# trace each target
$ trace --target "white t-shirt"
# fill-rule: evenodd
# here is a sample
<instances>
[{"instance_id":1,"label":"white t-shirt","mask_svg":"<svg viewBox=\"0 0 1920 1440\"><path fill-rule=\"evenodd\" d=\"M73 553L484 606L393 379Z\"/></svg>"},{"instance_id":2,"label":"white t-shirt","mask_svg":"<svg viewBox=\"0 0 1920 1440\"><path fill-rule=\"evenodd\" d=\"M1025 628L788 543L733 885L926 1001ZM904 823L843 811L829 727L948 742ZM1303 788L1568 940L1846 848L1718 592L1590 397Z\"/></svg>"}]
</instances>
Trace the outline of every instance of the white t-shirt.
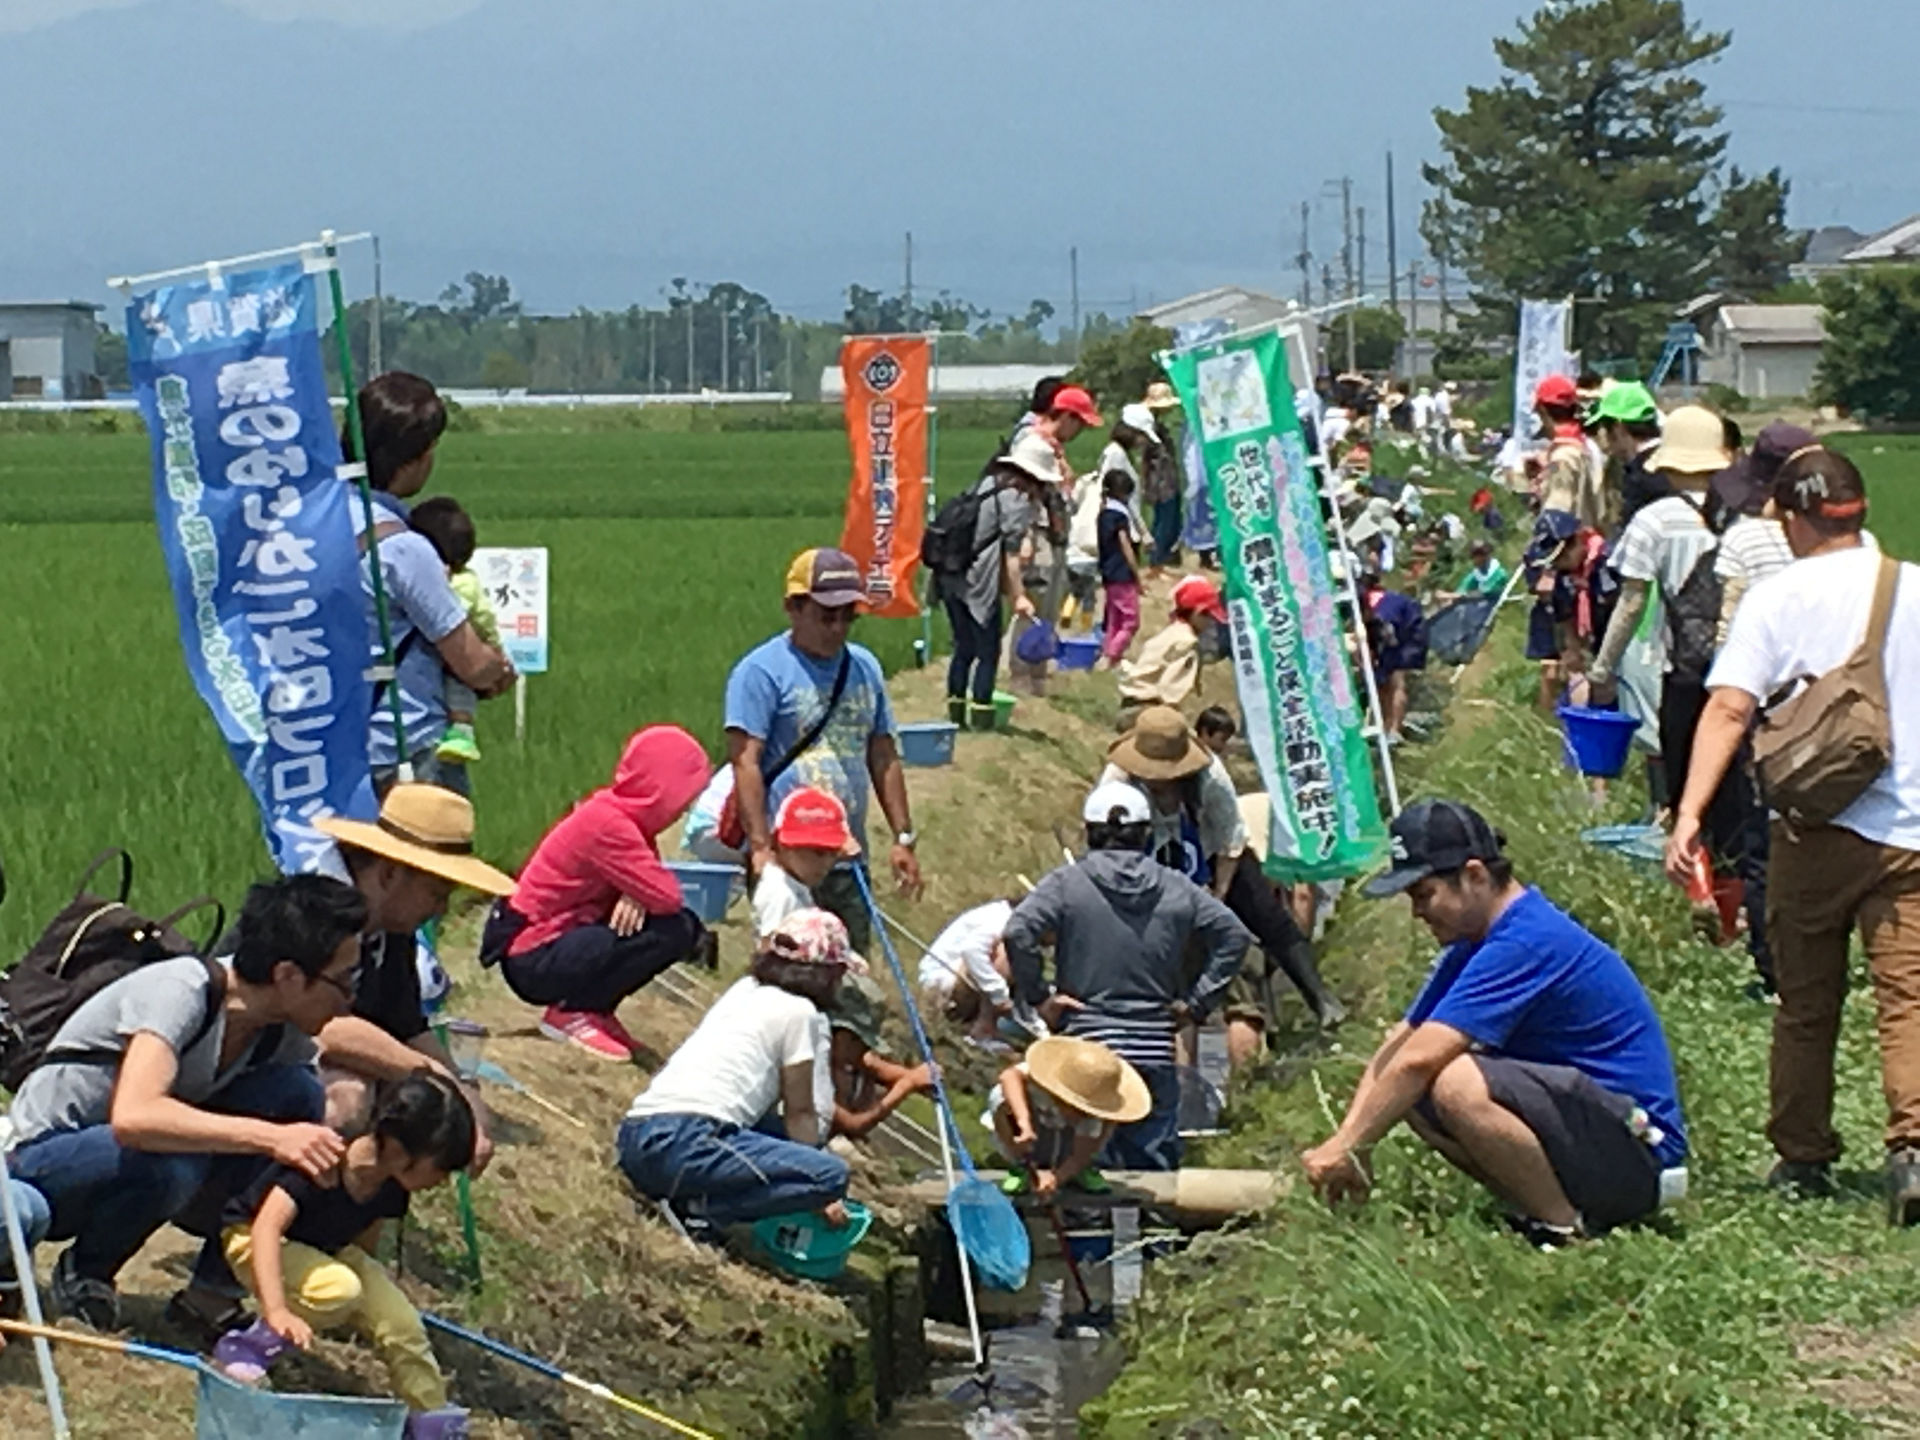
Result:
<instances>
[{"instance_id":1,"label":"white t-shirt","mask_svg":"<svg viewBox=\"0 0 1920 1440\"><path fill-rule=\"evenodd\" d=\"M1424 430L1430 426L1433 417L1434 403L1433 396L1426 394L1416 394L1411 401L1411 407L1413 423L1417 429Z\"/></svg>"},{"instance_id":2,"label":"white t-shirt","mask_svg":"<svg viewBox=\"0 0 1920 1440\"><path fill-rule=\"evenodd\" d=\"M919 988L945 996L952 992L958 974L964 974L975 991L994 1006L1010 1002L1008 983L993 969L992 956L1013 912L1011 903L996 900L961 913L941 931L919 963L918 978Z\"/></svg>"},{"instance_id":3,"label":"white t-shirt","mask_svg":"<svg viewBox=\"0 0 1920 1440\"><path fill-rule=\"evenodd\" d=\"M701 1022L629 1108L628 1119L673 1114L697 1115L745 1127L752 1127L780 1101L780 1074L787 1066L812 1062L815 1103L823 1126L832 1122L832 1082L828 1051L830 1032L827 1018L807 999L748 976L735 983L715 1002Z\"/></svg>"},{"instance_id":4,"label":"white t-shirt","mask_svg":"<svg viewBox=\"0 0 1920 1440\"><path fill-rule=\"evenodd\" d=\"M1615 570L1625 579L1657 583L1667 596L1675 595L1685 584L1696 563L1714 550L1719 541L1692 502L1679 496L1667 496L1639 510L1629 522L1616 547L1611 562Z\"/></svg>"},{"instance_id":5,"label":"white t-shirt","mask_svg":"<svg viewBox=\"0 0 1920 1440\"><path fill-rule=\"evenodd\" d=\"M1744 597L1707 682L1710 688L1731 687L1763 700L1793 682L1825 674L1846 662L1864 639L1879 565L1879 553L1864 546L1801 559L1752 588ZM1893 746L1892 765L1835 823L1871 841L1909 851L1920 851L1920 566L1903 563L1884 658Z\"/></svg>"},{"instance_id":6,"label":"white t-shirt","mask_svg":"<svg viewBox=\"0 0 1920 1440\"><path fill-rule=\"evenodd\" d=\"M764 939L784 920L800 910L813 908L815 903L811 891L796 880L775 861L770 860L764 867L754 889L751 901L756 939Z\"/></svg>"},{"instance_id":7,"label":"white t-shirt","mask_svg":"<svg viewBox=\"0 0 1920 1440\"><path fill-rule=\"evenodd\" d=\"M1794 559L1780 522L1750 516L1741 516L1723 534L1715 562L1715 573L1724 580L1741 580L1749 587L1787 567Z\"/></svg>"}]
</instances>

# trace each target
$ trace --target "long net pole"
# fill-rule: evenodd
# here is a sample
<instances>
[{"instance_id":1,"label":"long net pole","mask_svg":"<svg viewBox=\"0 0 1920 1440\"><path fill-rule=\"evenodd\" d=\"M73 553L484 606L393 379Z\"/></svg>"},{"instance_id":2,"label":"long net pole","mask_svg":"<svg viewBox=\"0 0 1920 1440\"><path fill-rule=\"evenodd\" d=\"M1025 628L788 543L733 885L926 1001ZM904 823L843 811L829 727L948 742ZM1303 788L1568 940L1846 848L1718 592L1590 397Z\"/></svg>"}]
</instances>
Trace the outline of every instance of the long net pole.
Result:
<instances>
[{"instance_id":1,"label":"long net pole","mask_svg":"<svg viewBox=\"0 0 1920 1440\"><path fill-rule=\"evenodd\" d=\"M379 536L367 466L363 424L354 377L343 285L339 271L337 241L331 231L322 233L322 243L329 263L328 273L348 432L353 453L350 465L362 504L365 548L369 569L382 662L374 674L386 687L387 706L394 734L397 778L403 782L413 779L399 692L395 652L379 549Z\"/></svg>"},{"instance_id":2,"label":"long net pole","mask_svg":"<svg viewBox=\"0 0 1920 1440\"><path fill-rule=\"evenodd\" d=\"M931 336L931 374L928 406L928 453L926 466L924 512L926 525L931 525L937 513L937 476L939 427L940 337L937 331ZM932 618L935 584L932 574L922 567L924 590L921 612L922 632L919 647L920 664L924 666L932 662Z\"/></svg>"}]
</instances>

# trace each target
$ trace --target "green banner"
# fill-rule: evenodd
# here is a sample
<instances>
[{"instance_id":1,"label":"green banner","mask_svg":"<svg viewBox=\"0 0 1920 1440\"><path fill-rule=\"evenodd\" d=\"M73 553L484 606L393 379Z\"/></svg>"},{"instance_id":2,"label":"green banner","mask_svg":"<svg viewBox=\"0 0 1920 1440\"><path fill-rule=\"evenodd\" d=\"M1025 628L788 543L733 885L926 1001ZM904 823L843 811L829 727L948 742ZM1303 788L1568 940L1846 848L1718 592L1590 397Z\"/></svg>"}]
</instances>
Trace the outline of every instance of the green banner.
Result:
<instances>
[{"instance_id":1,"label":"green banner","mask_svg":"<svg viewBox=\"0 0 1920 1440\"><path fill-rule=\"evenodd\" d=\"M1314 470L1309 467L1282 336L1271 331L1161 356L1199 442L1216 516L1243 727L1273 802L1266 873L1282 882L1354 877L1380 865L1388 845L1364 728L1368 706L1347 655Z\"/></svg>"}]
</instances>

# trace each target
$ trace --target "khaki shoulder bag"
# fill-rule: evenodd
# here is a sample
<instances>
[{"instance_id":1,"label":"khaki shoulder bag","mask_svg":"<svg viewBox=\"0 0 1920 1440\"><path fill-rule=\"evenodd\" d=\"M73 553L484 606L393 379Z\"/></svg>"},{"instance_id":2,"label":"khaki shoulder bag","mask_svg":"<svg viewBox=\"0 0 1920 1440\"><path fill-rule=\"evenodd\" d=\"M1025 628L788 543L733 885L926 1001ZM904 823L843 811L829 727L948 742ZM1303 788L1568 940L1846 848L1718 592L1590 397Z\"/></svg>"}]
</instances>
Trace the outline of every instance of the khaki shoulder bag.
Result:
<instances>
[{"instance_id":1,"label":"khaki shoulder bag","mask_svg":"<svg viewBox=\"0 0 1920 1440\"><path fill-rule=\"evenodd\" d=\"M1753 738L1754 763L1767 803L1798 831L1827 825L1855 802L1891 765L1892 745L1884 653L1900 571L1898 561L1882 556L1866 635L1857 651L1845 663L1811 681L1799 693L1765 712Z\"/></svg>"}]
</instances>

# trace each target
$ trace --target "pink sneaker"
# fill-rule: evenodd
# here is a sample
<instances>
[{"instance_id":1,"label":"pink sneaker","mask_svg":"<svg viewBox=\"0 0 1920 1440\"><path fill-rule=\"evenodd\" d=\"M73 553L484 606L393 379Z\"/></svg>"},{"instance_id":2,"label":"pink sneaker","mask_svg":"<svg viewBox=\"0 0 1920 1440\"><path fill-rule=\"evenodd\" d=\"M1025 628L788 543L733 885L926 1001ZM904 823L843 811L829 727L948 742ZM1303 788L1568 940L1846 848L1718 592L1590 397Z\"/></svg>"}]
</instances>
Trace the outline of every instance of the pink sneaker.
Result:
<instances>
[{"instance_id":1,"label":"pink sneaker","mask_svg":"<svg viewBox=\"0 0 1920 1440\"><path fill-rule=\"evenodd\" d=\"M550 1007L545 1011L539 1026L540 1032L547 1037L572 1044L600 1058L627 1063L632 1059L631 1039L612 1017Z\"/></svg>"},{"instance_id":2,"label":"pink sneaker","mask_svg":"<svg viewBox=\"0 0 1920 1440\"><path fill-rule=\"evenodd\" d=\"M632 1054L650 1053L648 1047L630 1033L614 1013L608 1012L594 1017L603 1031L612 1037Z\"/></svg>"}]
</instances>

